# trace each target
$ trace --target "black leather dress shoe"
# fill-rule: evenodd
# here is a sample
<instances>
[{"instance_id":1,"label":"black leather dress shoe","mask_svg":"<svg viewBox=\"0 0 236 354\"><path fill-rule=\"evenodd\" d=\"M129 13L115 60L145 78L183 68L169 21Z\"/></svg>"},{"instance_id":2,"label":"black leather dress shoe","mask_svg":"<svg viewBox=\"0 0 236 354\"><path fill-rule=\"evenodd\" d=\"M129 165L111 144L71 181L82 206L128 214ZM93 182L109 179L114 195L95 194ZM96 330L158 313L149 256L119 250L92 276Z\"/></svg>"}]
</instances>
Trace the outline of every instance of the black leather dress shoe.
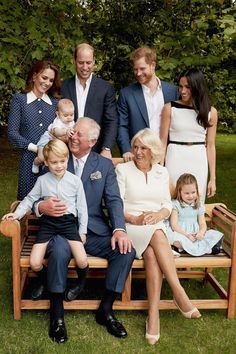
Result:
<instances>
[{"instance_id":1,"label":"black leather dress shoe","mask_svg":"<svg viewBox=\"0 0 236 354\"><path fill-rule=\"evenodd\" d=\"M46 287L43 284L39 285L40 286L34 288L32 291L31 296L32 300L40 300L42 298L45 288Z\"/></svg>"},{"instance_id":2,"label":"black leather dress shoe","mask_svg":"<svg viewBox=\"0 0 236 354\"><path fill-rule=\"evenodd\" d=\"M65 295L64 296L66 301L70 301L74 300L78 297L82 290L80 285L78 285L73 287L69 289L68 288L65 292Z\"/></svg>"},{"instance_id":3,"label":"black leather dress shoe","mask_svg":"<svg viewBox=\"0 0 236 354\"><path fill-rule=\"evenodd\" d=\"M50 324L49 335L51 339L55 342L59 343L59 344L63 343L68 340L65 324L63 319L60 319L56 320L52 320Z\"/></svg>"},{"instance_id":4,"label":"black leather dress shoe","mask_svg":"<svg viewBox=\"0 0 236 354\"><path fill-rule=\"evenodd\" d=\"M111 314L105 315L103 311L99 310L97 310L96 315L96 322L101 325L106 326L108 332L116 337L120 338L124 338L127 336L127 332L122 324L117 320L113 314Z\"/></svg>"}]
</instances>

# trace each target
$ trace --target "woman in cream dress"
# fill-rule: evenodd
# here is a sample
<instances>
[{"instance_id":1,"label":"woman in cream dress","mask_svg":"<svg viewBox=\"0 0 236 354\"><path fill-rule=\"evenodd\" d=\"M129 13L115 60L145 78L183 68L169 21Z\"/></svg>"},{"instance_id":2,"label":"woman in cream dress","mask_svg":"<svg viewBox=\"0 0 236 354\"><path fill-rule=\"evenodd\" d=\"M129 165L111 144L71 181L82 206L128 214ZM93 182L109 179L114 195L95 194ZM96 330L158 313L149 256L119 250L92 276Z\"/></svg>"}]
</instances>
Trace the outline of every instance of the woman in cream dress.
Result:
<instances>
[{"instance_id":1,"label":"woman in cream dress","mask_svg":"<svg viewBox=\"0 0 236 354\"><path fill-rule=\"evenodd\" d=\"M168 103L163 108L160 131L160 137L166 151L165 161L165 165L169 173L171 183L175 186L178 178L184 173L189 173L195 176L197 180L201 198L204 204L206 193L208 197L214 196L216 191L216 175L215 177L216 163L215 140L217 124L217 112L215 108L211 106L204 77L200 70L190 69L181 74L179 84L180 100ZM209 181L207 186L208 174L208 166L209 168Z\"/></svg>"},{"instance_id":2,"label":"woman in cream dress","mask_svg":"<svg viewBox=\"0 0 236 354\"><path fill-rule=\"evenodd\" d=\"M131 141L132 149L134 160L117 166L116 170L119 187L124 204L124 212L128 237L132 240L136 251L137 258L144 257L146 272L146 284L149 307L148 312L148 318L146 322L146 338L149 344L154 344L158 341L160 336L159 313L159 305L163 274L167 280L173 292L175 304L180 310L183 315L188 318L197 318L201 316L199 312L191 303L180 283L177 275L172 251L165 234L166 230L163 222L165 218L168 218L172 209L169 188L169 180L168 173L166 168L158 164L161 157L161 144L157 134L147 127L136 134Z\"/></svg>"}]
</instances>

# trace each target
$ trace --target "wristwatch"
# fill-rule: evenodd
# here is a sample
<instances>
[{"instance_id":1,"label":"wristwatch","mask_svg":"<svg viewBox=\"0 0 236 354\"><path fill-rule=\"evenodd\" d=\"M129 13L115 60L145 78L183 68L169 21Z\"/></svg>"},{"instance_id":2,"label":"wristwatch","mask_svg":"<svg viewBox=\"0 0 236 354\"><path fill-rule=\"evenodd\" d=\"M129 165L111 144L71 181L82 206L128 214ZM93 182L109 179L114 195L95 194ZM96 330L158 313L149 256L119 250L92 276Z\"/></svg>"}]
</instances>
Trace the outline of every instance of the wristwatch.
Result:
<instances>
[{"instance_id":1,"label":"wristwatch","mask_svg":"<svg viewBox=\"0 0 236 354\"><path fill-rule=\"evenodd\" d=\"M111 151L111 149L107 147L102 147L102 150Z\"/></svg>"}]
</instances>

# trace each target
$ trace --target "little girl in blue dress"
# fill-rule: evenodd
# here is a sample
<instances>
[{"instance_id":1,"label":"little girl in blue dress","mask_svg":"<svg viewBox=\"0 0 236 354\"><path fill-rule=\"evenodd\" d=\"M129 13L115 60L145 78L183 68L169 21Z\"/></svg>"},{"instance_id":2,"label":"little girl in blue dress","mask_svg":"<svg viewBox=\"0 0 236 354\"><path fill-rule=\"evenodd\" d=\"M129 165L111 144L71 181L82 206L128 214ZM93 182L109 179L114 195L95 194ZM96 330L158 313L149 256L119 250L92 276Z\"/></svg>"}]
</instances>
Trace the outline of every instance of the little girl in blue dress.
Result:
<instances>
[{"instance_id":1,"label":"little girl in blue dress","mask_svg":"<svg viewBox=\"0 0 236 354\"><path fill-rule=\"evenodd\" d=\"M188 253L194 256L199 256L212 253L212 248L220 241L223 236L221 232L212 229L208 230L207 229L204 213L205 213L204 206L200 200L197 182L196 178L190 174L184 174L179 177L177 182L174 194L173 207L169 222L170 224L167 230L167 236L170 244L176 247L181 251L184 250Z\"/></svg>"}]
</instances>

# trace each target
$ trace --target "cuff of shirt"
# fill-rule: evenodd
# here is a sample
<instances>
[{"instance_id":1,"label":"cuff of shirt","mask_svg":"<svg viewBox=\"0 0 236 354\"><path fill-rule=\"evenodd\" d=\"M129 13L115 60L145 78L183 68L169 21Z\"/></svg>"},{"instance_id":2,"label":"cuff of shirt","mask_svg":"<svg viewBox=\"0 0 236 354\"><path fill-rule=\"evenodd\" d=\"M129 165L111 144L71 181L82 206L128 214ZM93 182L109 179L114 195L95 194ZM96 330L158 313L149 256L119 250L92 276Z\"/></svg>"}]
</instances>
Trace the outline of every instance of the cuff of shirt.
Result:
<instances>
[{"instance_id":1,"label":"cuff of shirt","mask_svg":"<svg viewBox=\"0 0 236 354\"><path fill-rule=\"evenodd\" d=\"M34 212L35 214L38 218L42 216L43 214L44 213L40 214L39 211L39 206L40 202L36 203L34 205Z\"/></svg>"},{"instance_id":2,"label":"cuff of shirt","mask_svg":"<svg viewBox=\"0 0 236 354\"><path fill-rule=\"evenodd\" d=\"M28 151L34 152L37 153L38 149L37 145L32 143L29 143L28 148L27 146Z\"/></svg>"},{"instance_id":3,"label":"cuff of shirt","mask_svg":"<svg viewBox=\"0 0 236 354\"><path fill-rule=\"evenodd\" d=\"M113 230L112 234L113 234L117 231L122 231L126 233L126 230L122 228L117 228Z\"/></svg>"}]
</instances>

